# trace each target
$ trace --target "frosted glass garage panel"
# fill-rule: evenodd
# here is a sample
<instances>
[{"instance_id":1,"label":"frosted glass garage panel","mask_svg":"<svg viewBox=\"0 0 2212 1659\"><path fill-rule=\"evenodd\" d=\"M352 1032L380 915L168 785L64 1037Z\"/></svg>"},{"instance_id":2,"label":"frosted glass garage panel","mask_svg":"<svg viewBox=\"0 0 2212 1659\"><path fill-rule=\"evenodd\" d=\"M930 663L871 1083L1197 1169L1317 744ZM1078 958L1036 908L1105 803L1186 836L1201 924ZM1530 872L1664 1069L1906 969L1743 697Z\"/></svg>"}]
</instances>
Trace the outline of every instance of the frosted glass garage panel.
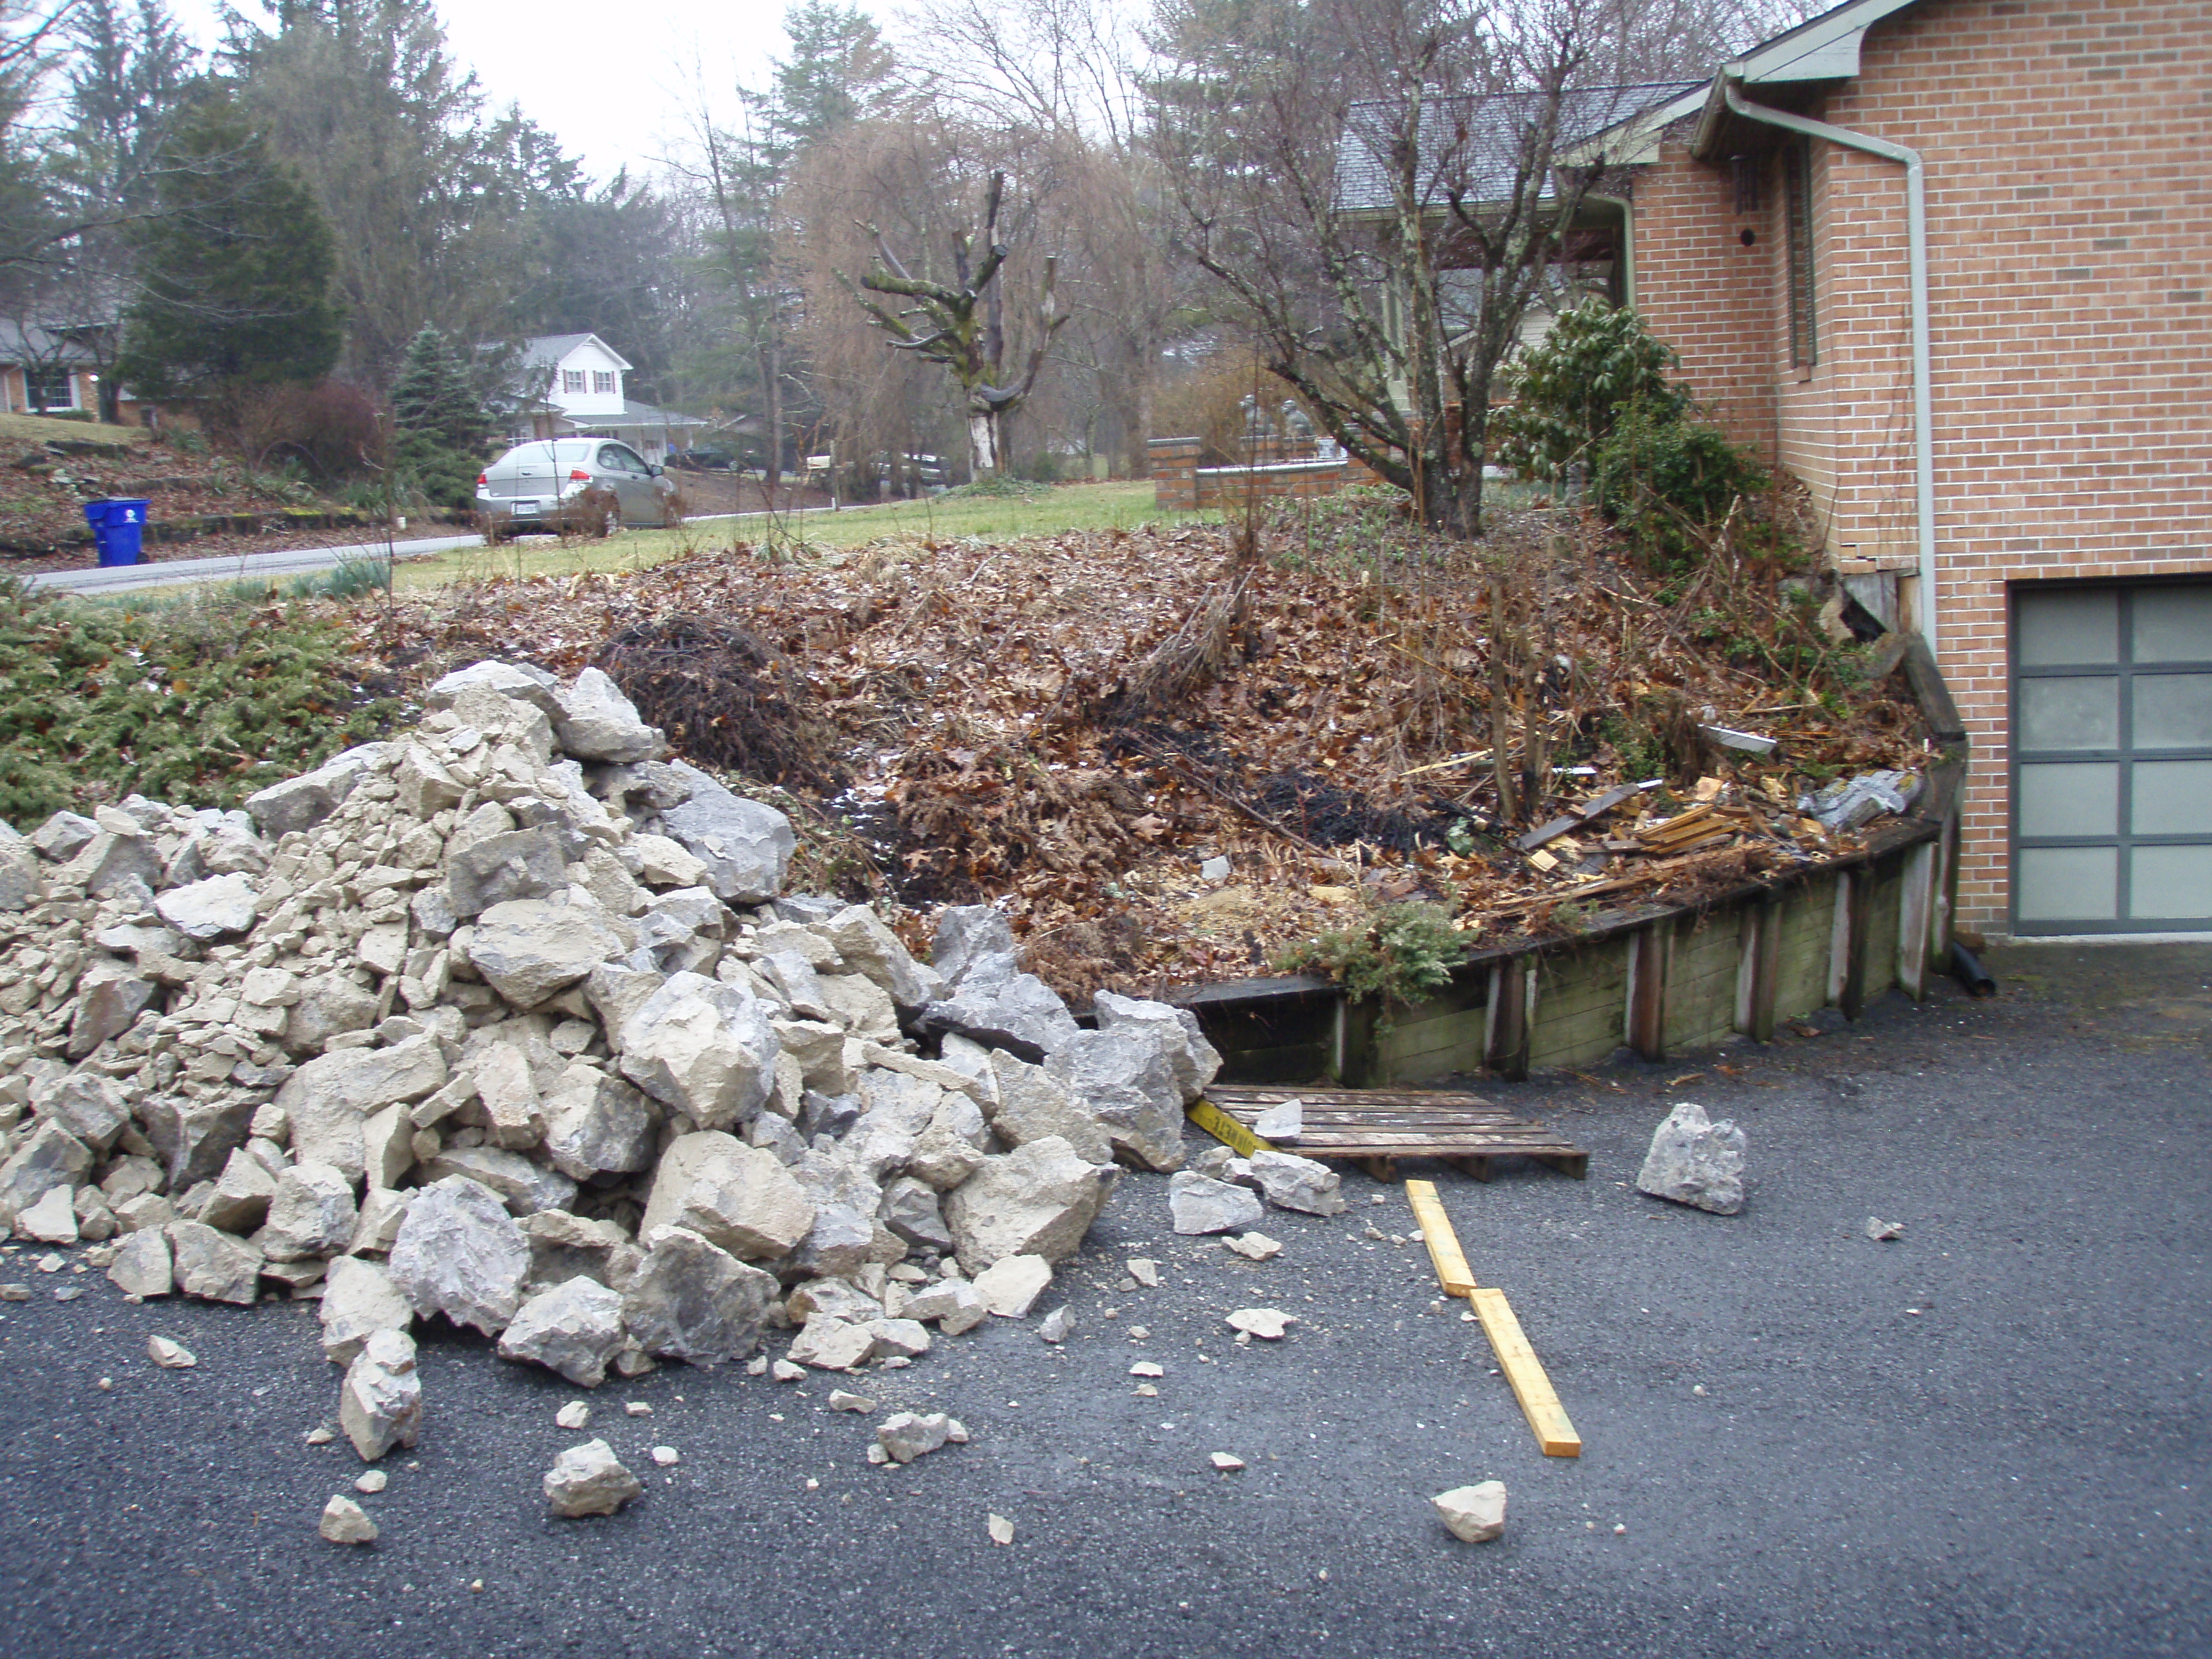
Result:
<instances>
[{"instance_id":1,"label":"frosted glass garage panel","mask_svg":"<svg viewBox=\"0 0 2212 1659\"><path fill-rule=\"evenodd\" d=\"M2140 592L2134 602L2133 659L2138 663L2184 662L2212 662L2212 585Z\"/></svg>"},{"instance_id":2,"label":"frosted glass garage panel","mask_svg":"<svg viewBox=\"0 0 2212 1659\"><path fill-rule=\"evenodd\" d=\"M2021 682L2019 748L2025 751L2112 749L2118 744L2118 679L2094 676L2028 679Z\"/></svg>"},{"instance_id":3,"label":"frosted glass garage panel","mask_svg":"<svg viewBox=\"0 0 2212 1659\"><path fill-rule=\"evenodd\" d=\"M2135 677L2133 747L2139 749L2212 747L2212 674L2156 674Z\"/></svg>"},{"instance_id":4,"label":"frosted glass garage panel","mask_svg":"<svg viewBox=\"0 0 2212 1659\"><path fill-rule=\"evenodd\" d=\"M2212 760L2137 762L2132 772L2131 830L2136 836L2212 834Z\"/></svg>"},{"instance_id":5,"label":"frosted glass garage panel","mask_svg":"<svg viewBox=\"0 0 2212 1659\"><path fill-rule=\"evenodd\" d=\"M2112 590L2099 592L2032 592L2020 595L2015 613L2017 662L2023 666L2089 665L2118 661L2118 595Z\"/></svg>"},{"instance_id":6,"label":"frosted glass garage panel","mask_svg":"<svg viewBox=\"0 0 2212 1659\"><path fill-rule=\"evenodd\" d=\"M2184 847L2137 847L2132 850L2130 918L2143 921L2200 921L2212 917L2212 845Z\"/></svg>"},{"instance_id":7,"label":"frosted glass garage panel","mask_svg":"<svg viewBox=\"0 0 2212 1659\"><path fill-rule=\"evenodd\" d=\"M2021 921L2030 925L2066 921L2105 921L2117 919L2118 849L2113 848L2023 848L2018 854L2017 905Z\"/></svg>"},{"instance_id":8,"label":"frosted glass garage panel","mask_svg":"<svg viewBox=\"0 0 2212 1659\"><path fill-rule=\"evenodd\" d=\"M2118 831L2118 767L2116 763L2101 762L2090 763L2023 763L2019 769L2019 834L2031 837L2112 836Z\"/></svg>"}]
</instances>

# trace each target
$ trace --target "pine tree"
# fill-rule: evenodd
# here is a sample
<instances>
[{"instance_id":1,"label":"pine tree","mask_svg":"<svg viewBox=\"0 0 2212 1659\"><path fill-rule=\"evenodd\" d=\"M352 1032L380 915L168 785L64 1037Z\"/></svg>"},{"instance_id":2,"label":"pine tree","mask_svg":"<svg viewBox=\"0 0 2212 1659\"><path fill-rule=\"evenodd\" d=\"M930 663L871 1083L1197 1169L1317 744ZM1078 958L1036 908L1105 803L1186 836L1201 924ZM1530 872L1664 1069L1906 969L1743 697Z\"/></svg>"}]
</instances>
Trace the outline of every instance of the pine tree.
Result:
<instances>
[{"instance_id":1,"label":"pine tree","mask_svg":"<svg viewBox=\"0 0 2212 1659\"><path fill-rule=\"evenodd\" d=\"M117 373L144 398L199 400L221 419L227 402L251 386L318 380L335 364L342 342L341 316L330 292L335 258L330 228L300 181L270 157L265 143L227 92L203 88L180 120L156 187L159 210L136 228L132 245L143 277L140 295L127 315Z\"/></svg>"},{"instance_id":2,"label":"pine tree","mask_svg":"<svg viewBox=\"0 0 2212 1659\"><path fill-rule=\"evenodd\" d=\"M465 368L449 342L434 325L425 325L409 343L392 395L395 429L394 461L404 480L436 503L465 510L474 503L474 482L491 424L471 386Z\"/></svg>"}]
</instances>

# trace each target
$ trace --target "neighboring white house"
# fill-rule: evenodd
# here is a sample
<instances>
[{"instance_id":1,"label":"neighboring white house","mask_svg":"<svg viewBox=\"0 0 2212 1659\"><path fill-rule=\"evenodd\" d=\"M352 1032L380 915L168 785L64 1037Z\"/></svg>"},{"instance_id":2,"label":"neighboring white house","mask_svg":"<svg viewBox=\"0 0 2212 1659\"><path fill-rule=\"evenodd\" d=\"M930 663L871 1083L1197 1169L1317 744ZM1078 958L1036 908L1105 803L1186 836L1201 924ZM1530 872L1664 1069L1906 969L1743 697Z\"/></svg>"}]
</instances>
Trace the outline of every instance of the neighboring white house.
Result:
<instances>
[{"instance_id":1,"label":"neighboring white house","mask_svg":"<svg viewBox=\"0 0 2212 1659\"><path fill-rule=\"evenodd\" d=\"M576 435L611 437L630 445L655 464L664 461L669 450L686 447L694 431L708 424L701 419L627 398L623 379L632 367L594 333L532 337L525 343L521 355L518 404L508 421L509 442Z\"/></svg>"}]
</instances>

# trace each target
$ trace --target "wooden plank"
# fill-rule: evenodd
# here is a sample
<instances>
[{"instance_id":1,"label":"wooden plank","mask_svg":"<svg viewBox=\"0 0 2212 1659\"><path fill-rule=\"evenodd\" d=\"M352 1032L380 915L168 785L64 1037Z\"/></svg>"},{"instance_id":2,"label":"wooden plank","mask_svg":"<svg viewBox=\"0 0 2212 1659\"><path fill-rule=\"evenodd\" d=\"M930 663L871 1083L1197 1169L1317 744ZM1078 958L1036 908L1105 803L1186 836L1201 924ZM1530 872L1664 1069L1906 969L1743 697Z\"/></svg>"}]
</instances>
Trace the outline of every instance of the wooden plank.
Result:
<instances>
[{"instance_id":1,"label":"wooden plank","mask_svg":"<svg viewBox=\"0 0 2212 1659\"><path fill-rule=\"evenodd\" d=\"M1256 1151L1275 1150L1270 1143L1260 1138L1249 1128L1202 1097L1187 1109L1187 1115L1192 1121L1243 1157L1249 1157Z\"/></svg>"},{"instance_id":2,"label":"wooden plank","mask_svg":"<svg viewBox=\"0 0 2212 1659\"><path fill-rule=\"evenodd\" d=\"M1477 1287L1468 1297L1545 1455L1578 1458L1583 1445L1502 1290Z\"/></svg>"},{"instance_id":3,"label":"wooden plank","mask_svg":"<svg viewBox=\"0 0 2212 1659\"><path fill-rule=\"evenodd\" d=\"M1476 1288L1473 1275L1433 1182L1410 1179L1405 1184L1406 1195L1435 1267L1441 1287L1448 1297L1467 1297Z\"/></svg>"}]
</instances>

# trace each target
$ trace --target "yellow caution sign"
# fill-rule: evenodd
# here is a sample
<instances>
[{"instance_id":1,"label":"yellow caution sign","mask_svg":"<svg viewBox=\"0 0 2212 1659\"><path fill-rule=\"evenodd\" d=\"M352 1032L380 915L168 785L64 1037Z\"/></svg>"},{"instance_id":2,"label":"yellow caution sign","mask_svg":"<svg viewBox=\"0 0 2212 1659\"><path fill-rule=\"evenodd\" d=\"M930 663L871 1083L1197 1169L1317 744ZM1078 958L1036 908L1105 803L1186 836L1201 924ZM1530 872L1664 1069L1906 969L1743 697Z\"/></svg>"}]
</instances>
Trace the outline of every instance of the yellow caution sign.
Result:
<instances>
[{"instance_id":1,"label":"yellow caution sign","mask_svg":"<svg viewBox=\"0 0 2212 1659\"><path fill-rule=\"evenodd\" d=\"M1263 1139L1202 1097L1186 1109L1190 1121L1242 1156L1249 1158L1255 1152L1278 1150L1269 1142Z\"/></svg>"}]
</instances>

